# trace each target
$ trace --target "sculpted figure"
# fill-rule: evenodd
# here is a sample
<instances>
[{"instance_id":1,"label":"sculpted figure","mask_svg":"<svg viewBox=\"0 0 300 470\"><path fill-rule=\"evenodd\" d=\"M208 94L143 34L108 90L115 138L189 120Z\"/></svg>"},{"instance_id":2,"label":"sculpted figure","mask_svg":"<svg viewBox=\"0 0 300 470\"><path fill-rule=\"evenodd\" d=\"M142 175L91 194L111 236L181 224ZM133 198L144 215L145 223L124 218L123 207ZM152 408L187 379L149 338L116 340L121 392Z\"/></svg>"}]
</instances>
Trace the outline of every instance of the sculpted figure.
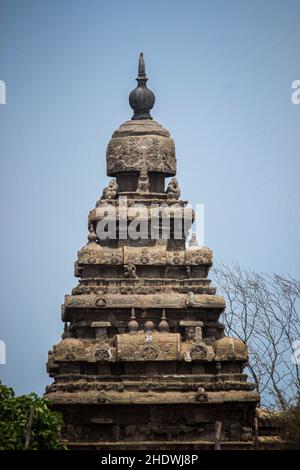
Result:
<instances>
[{"instance_id":1,"label":"sculpted figure","mask_svg":"<svg viewBox=\"0 0 300 470\"><path fill-rule=\"evenodd\" d=\"M127 278L133 278L137 279L138 277L136 273L136 268L134 264L133 263L129 263L125 265L124 264L125 276Z\"/></svg>"},{"instance_id":2,"label":"sculpted figure","mask_svg":"<svg viewBox=\"0 0 300 470\"><path fill-rule=\"evenodd\" d=\"M191 238L189 242L189 247L195 247L199 246L196 236L196 234L194 233L192 233Z\"/></svg>"},{"instance_id":3,"label":"sculpted figure","mask_svg":"<svg viewBox=\"0 0 300 470\"><path fill-rule=\"evenodd\" d=\"M179 185L177 180L174 176L174 178L172 178L168 184L167 189L167 198L170 199L179 199L181 193Z\"/></svg>"},{"instance_id":4,"label":"sculpted figure","mask_svg":"<svg viewBox=\"0 0 300 470\"><path fill-rule=\"evenodd\" d=\"M138 181L137 192L141 194L145 194L149 193L149 189L150 185L148 173L147 165L143 165L140 170L139 177Z\"/></svg>"},{"instance_id":5,"label":"sculpted figure","mask_svg":"<svg viewBox=\"0 0 300 470\"><path fill-rule=\"evenodd\" d=\"M113 178L110 182L108 186L105 189L104 187L103 193L101 199L115 199L117 195L118 187L118 183L117 185L116 179Z\"/></svg>"}]
</instances>

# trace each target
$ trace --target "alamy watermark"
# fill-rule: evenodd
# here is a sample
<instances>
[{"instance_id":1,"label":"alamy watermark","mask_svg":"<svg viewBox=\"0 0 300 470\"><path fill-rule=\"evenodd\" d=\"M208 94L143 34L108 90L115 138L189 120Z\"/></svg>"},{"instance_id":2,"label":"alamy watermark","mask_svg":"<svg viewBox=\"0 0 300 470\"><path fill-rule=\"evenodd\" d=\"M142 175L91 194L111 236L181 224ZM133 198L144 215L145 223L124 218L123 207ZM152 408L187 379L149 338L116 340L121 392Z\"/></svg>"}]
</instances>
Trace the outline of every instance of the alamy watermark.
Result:
<instances>
[{"instance_id":1,"label":"alamy watermark","mask_svg":"<svg viewBox=\"0 0 300 470\"><path fill-rule=\"evenodd\" d=\"M184 206L178 203L169 204L165 203L154 203L147 205L141 203L129 204L126 196L121 196L115 205L104 202L96 209L97 218L96 233L99 240L113 240L117 239L146 240L183 240L187 239L189 233L192 226L194 227L194 231L199 245L204 246L204 204L196 204L196 213L190 205Z\"/></svg>"},{"instance_id":2,"label":"alamy watermark","mask_svg":"<svg viewBox=\"0 0 300 470\"><path fill-rule=\"evenodd\" d=\"M6 364L6 345L4 341L2 340L0 340L0 364Z\"/></svg>"},{"instance_id":3,"label":"alamy watermark","mask_svg":"<svg viewBox=\"0 0 300 470\"><path fill-rule=\"evenodd\" d=\"M0 104L6 104L6 83L2 80L0 80Z\"/></svg>"},{"instance_id":4,"label":"alamy watermark","mask_svg":"<svg viewBox=\"0 0 300 470\"><path fill-rule=\"evenodd\" d=\"M296 91L294 91L291 96L291 100L293 104L298 105L300 104L300 80L294 80L291 85L291 88Z\"/></svg>"}]
</instances>

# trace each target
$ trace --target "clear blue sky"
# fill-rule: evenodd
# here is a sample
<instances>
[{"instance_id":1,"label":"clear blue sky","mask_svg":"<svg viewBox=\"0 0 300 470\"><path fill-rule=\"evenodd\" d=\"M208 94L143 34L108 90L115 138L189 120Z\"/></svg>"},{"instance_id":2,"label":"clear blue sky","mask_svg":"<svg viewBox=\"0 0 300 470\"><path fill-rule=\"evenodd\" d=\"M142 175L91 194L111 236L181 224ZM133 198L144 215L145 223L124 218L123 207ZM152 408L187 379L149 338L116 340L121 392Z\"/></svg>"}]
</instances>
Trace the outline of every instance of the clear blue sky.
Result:
<instances>
[{"instance_id":1,"label":"clear blue sky","mask_svg":"<svg viewBox=\"0 0 300 470\"><path fill-rule=\"evenodd\" d=\"M299 143L300 106L291 103L291 82L300 78L299 46L300 42L300 2L296 0L206 0L153 0L148 2L140 0L1 0L0 5L0 78L7 84L7 105L0 105L1 197L1 338L7 343L7 365L0 367L0 378L20 393L34 391L41 393L49 380L45 371L47 352L61 335L60 304L78 281L72 275L77 250L86 242L88 214L108 180L105 170L105 150L112 132L132 115L128 105L128 93L135 86L138 52L144 51L150 88L156 93L156 104L152 114L156 120L169 129L176 142L179 180L184 199L205 203L205 244L213 249L215 258L227 262L238 260L243 267L266 272L289 273L299 279Z\"/></svg>"}]
</instances>

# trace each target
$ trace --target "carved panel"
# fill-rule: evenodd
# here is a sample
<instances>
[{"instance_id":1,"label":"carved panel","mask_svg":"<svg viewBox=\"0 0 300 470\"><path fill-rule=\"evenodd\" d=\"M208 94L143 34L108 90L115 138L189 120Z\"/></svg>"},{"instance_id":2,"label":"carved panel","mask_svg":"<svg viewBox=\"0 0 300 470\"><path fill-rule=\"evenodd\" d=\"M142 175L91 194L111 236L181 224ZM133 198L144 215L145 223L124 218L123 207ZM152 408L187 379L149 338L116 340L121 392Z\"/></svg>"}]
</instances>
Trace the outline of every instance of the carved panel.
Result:
<instances>
[{"instance_id":1,"label":"carved panel","mask_svg":"<svg viewBox=\"0 0 300 470\"><path fill-rule=\"evenodd\" d=\"M161 265L166 263L166 247L141 248L129 247L124 247L124 264L131 263L135 265Z\"/></svg>"},{"instance_id":2,"label":"carved panel","mask_svg":"<svg viewBox=\"0 0 300 470\"><path fill-rule=\"evenodd\" d=\"M111 249L109 248L105 248L104 253L104 259L103 264L108 265L118 265L123 264L123 252L122 247L120 248Z\"/></svg>"},{"instance_id":3,"label":"carved panel","mask_svg":"<svg viewBox=\"0 0 300 470\"><path fill-rule=\"evenodd\" d=\"M90 294L85 295L65 296L65 309L72 308L113 308L124 307L152 308L156 306L161 306L165 308L202 308L207 309L215 308L221 310L225 308L225 302L223 297L215 295L199 294L193 294L191 291L188 295L184 294L174 293L171 295L167 293L142 295L117 294L103 295L98 296Z\"/></svg>"},{"instance_id":4,"label":"carved panel","mask_svg":"<svg viewBox=\"0 0 300 470\"><path fill-rule=\"evenodd\" d=\"M215 355L212 347L207 345L201 341L196 341L191 343L189 342L182 344L182 356L184 360L188 362L193 361L211 361L214 359Z\"/></svg>"},{"instance_id":5,"label":"carved panel","mask_svg":"<svg viewBox=\"0 0 300 470\"><path fill-rule=\"evenodd\" d=\"M110 176L124 171L138 171L144 163L147 165L148 171L163 172L174 176L176 172L176 161L174 141L170 138L158 136L130 136L121 138L116 137L112 138L107 148L107 171Z\"/></svg>"},{"instance_id":6,"label":"carved panel","mask_svg":"<svg viewBox=\"0 0 300 470\"><path fill-rule=\"evenodd\" d=\"M203 247L201 248L188 248L186 251L186 264L191 265L199 265L203 264L211 266L212 264L212 252L209 248Z\"/></svg>"},{"instance_id":7,"label":"carved panel","mask_svg":"<svg viewBox=\"0 0 300 470\"><path fill-rule=\"evenodd\" d=\"M114 348L110 347L112 346L105 342L99 342L98 344L94 344L88 348L86 352L89 362L97 362L112 361L114 358Z\"/></svg>"},{"instance_id":8,"label":"carved panel","mask_svg":"<svg viewBox=\"0 0 300 470\"><path fill-rule=\"evenodd\" d=\"M150 334L147 334L143 332L139 332L134 334L126 334L116 335L115 339L117 360L126 361L157 361L176 360L179 358L180 344L180 335L176 333L162 333L154 332Z\"/></svg>"},{"instance_id":9,"label":"carved panel","mask_svg":"<svg viewBox=\"0 0 300 470\"><path fill-rule=\"evenodd\" d=\"M174 265L181 265L185 264L185 251L183 250L181 251L167 251L167 264Z\"/></svg>"},{"instance_id":10,"label":"carved panel","mask_svg":"<svg viewBox=\"0 0 300 470\"><path fill-rule=\"evenodd\" d=\"M88 264L102 264L104 260L105 252L103 248L101 246L94 242L90 243L89 243L83 247L79 252L78 250L78 263L79 265Z\"/></svg>"}]
</instances>

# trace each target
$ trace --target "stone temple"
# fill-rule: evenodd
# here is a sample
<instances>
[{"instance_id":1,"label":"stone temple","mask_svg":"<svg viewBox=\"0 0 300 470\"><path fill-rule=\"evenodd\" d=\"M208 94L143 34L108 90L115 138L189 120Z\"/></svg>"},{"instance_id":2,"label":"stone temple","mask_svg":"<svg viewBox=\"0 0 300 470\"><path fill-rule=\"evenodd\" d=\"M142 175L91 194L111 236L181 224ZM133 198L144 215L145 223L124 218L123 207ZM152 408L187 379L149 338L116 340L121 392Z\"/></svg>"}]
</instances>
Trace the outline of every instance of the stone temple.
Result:
<instances>
[{"instance_id":1,"label":"stone temple","mask_svg":"<svg viewBox=\"0 0 300 470\"><path fill-rule=\"evenodd\" d=\"M249 448L253 446L255 431L255 411L259 396L243 371L248 358L246 345L238 339L226 337L220 317L226 306L223 297L217 295L208 275L212 262L212 250L198 246L195 236L187 243L187 233L193 223L194 213L180 197L180 189L176 177L176 163L175 146L169 132L151 118L150 112L155 102L154 94L148 89L143 54L139 59L137 86L130 94L129 102L134 112L133 117L120 126L113 134L106 152L107 173L112 179L88 216L88 242L78 253L74 271L80 282L66 298L62 308L63 338L49 353L47 369L54 382L45 389L53 409L60 411L64 419L63 439L70 449L170 449ZM165 236L166 219L169 223L169 234ZM140 227L140 237L134 236Z\"/></svg>"}]
</instances>

